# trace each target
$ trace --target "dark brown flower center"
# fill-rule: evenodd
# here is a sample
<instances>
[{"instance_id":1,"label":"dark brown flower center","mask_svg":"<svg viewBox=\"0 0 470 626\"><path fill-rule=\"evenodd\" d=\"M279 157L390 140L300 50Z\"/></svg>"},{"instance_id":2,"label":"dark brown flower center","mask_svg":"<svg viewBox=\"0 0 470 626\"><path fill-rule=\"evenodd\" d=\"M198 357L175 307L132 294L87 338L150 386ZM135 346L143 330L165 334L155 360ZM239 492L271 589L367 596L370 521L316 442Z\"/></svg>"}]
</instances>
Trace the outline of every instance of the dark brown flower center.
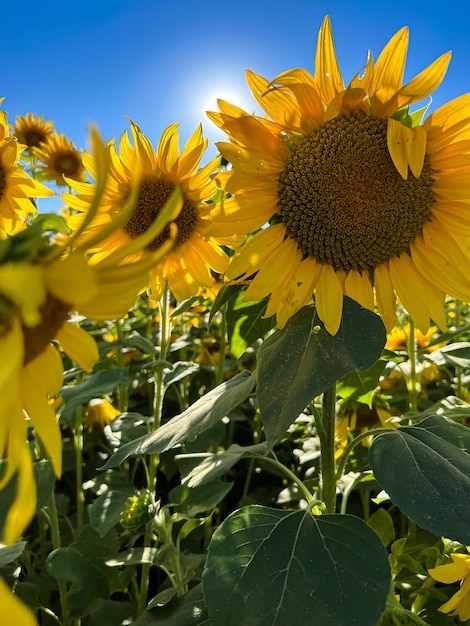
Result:
<instances>
[{"instance_id":1,"label":"dark brown flower center","mask_svg":"<svg viewBox=\"0 0 470 626\"><path fill-rule=\"evenodd\" d=\"M26 144L29 148L34 147L38 147L46 141L46 135L38 130L29 130L24 133L24 139Z\"/></svg>"},{"instance_id":2,"label":"dark brown flower center","mask_svg":"<svg viewBox=\"0 0 470 626\"><path fill-rule=\"evenodd\" d=\"M431 168L426 158L420 177L416 179L410 172L407 181L401 177L391 159L387 145L387 120L375 119L359 112L349 117L334 118L301 140L294 148L279 179L279 214L287 229L287 235L296 241L304 257L310 256L323 264L329 263L335 270L371 271L385 261L406 251L430 217L431 206L434 202L432 189L433 183Z\"/></svg>"},{"instance_id":3,"label":"dark brown flower center","mask_svg":"<svg viewBox=\"0 0 470 626\"><path fill-rule=\"evenodd\" d=\"M54 157L54 162L53 166L56 171L67 176L72 176L78 172L82 164L81 160L75 152L63 152Z\"/></svg>"},{"instance_id":4,"label":"dark brown flower center","mask_svg":"<svg viewBox=\"0 0 470 626\"><path fill-rule=\"evenodd\" d=\"M56 298L48 292L45 302L40 309L41 320L37 325L30 327L23 325L23 332L25 348L24 366L42 353L51 340L55 337L57 332L68 318L68 314L72 307L68 304Z\"/></svg>"},{"instance_id":5,"label":"dark brown flower center","mask_svg":"<svg viewBox=\"0 0 470 626\"><path fill-rule=\"evenodd\" d=\"M139 236L148 230L170 197L175 187L173 183L160 180L151 180L142 182L139 190L135 208L125 228L132 238ZM178 247L190 238L196 227L198 220L198 211L189 200L184 199L182 209L174 221L178 228L175 246ZM167 227L146 247L154 252L168 240L171 228Z\"/></svg>"}]
</instances>

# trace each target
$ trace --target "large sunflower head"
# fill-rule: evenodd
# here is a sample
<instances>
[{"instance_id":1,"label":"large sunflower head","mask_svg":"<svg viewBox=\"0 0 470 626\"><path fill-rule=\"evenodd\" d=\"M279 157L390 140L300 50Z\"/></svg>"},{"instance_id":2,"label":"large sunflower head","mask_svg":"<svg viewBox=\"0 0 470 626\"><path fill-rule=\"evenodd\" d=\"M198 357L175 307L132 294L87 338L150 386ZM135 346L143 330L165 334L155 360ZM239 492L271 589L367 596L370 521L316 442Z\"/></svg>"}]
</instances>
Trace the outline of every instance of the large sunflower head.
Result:
<instances>
[{"instance_id":1,"label":"large sunflower head","mask_svg":"<svg viewBox=\"0 0 470 626\"><path fill-rule=\"evenodd\" d=\"M10 130L5 111L0 111L0 240L23 229L26 225L30 216L36 213L35 198L53 196L53 191L30 177L24 170L18 162L26 146L19 144L17 139L9 134Z\"/></svg>"},{"instance_id":2,"label":"large sunflower head","mask_svg":"<svg viewBox=\"0 0 470 626\"><path fill-rule=\"evenodd\" d=\"M66 186L65 177L71 180L82 181L86 179L85 169L83 164L81 151L77 149L72 140L68 140L66 136L53 131L47 138L45 142L41 143L38 147L33 147L33 153L40 163L36 166L44 179L53 181L59 186Z\"/></svg>"},{"instance_id":3,"label":"large sunflower head","mask_svg":"<svg viewBox=\"0 0 470 626\"><path fill-rule=\"evenodd\" d=\"M34 148L37 148L46 142L51 135L54 124L52 121L45 121L42 115L39 116L28 112L25 116L17 116L15 119L15 123L12 127L13 134L17 139L19 143L25 145L30 151Z\"/></svg>"},{"instance_id":4,"label":"large sunflower head","mask_svg":"<svg viewBox=\"0 0 470 626\"><path fill-rule=\"evenodd\" d=\"M338 332L344 294L373 311L376 305L388 330L395 324L396 296L425 334L431 319L441 328L445 326L443 306L446 293L463 300L470 299L469 254L463 238L470 234L470 95L462 96L433 113L422 123L424 110L411 113L408 106L426 98L442 83L451 55L445 53L406 85L402 85L408 44L408 29L402 28L387 44L375 62L371 54L367 62L346 87L338 66L329 19L325 18L319 33L314 76L302 68L288 71L270 81L248 71L248 83L258 104L267 112L269 120L251 114L220 100L220 112L208 116L230 136L231 143L218 143L219 151L233 166L221 181L231 198L225 202L225 225L216 232L222 234L241 228L257 232L234 258L226 274L231 279L242 279L256 274L246 293L246 299L270 298L266 315L276 314L280 327L314 296L317 312L331 334Z\"/></svg>"},{"instance_id":5,"label":"large sunflower head","mask_svg":"<svg viewBox=\"0 0 470 626\"><path fill-rule=\"evenodd\" d=\"M112 165L107 186L102 197L99 209L100 223L109 222L121 214L124 206L132 200L132 212L122 227L93 249L97 258L102 258L148 231L150 225L159 214L178 186L182 193L182 207L173 221L177 232L173 247L158 264L151 268L147 290L152 301L158 301L166 279L177 300L184 300L198 293L201 287L211 287L213 283L212 271L222 274L225 270L228 258L221 248L231 237L214 238L209 232L218 215L219 205L213 201L218 189L212 177L220 162L219 157L198 168L207 146L207 140L203 138L201 126L190 137L183 150L179 151L178 123L171 125L164 131L156 151L137 125L131 122L132 144L127 131L122 135L117 149L113 141L110 147ZM72 230L78 229L86 218L96 185L87 183L81 184L68 181L77 194L64 194L64 199L76 213L67 221ZM159 235L150 240L142 254L152 253L161 249L170 236L170 226ZM90 174L95 180L95 161L89 154L85 153L84 160ZM91 238L94 234L94 227L88 227L82 236Z\"/></svg>"}]
</instances>

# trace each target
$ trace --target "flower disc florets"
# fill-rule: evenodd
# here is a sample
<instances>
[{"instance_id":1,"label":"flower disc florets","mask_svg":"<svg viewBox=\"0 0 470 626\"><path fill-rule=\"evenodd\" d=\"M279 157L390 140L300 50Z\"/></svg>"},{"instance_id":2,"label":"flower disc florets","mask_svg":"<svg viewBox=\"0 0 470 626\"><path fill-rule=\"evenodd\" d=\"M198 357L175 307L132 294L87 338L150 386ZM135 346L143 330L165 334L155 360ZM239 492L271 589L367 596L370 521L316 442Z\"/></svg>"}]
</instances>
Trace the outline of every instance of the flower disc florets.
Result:
<instances>
[{"instance_id":1,"label":"flower disc florets","mask_svg":"<svg viewBox=\"0 0 470 626\"><path fill-rule=\"evenodd\" d=\"M375 119L359 112L351 116L336 118L324 124L296 144L279 179L279 213L287 228L287 235L296 241L304 258L311 257L321 263L328 263L336 270L371 271L385 261L404 252L429 220L433 200L432 187L433 181L431 168L426 159L420 177L416 179L411 173L405 181L398 172L391 158L387 145L387 120Z\"/></svg>"}]
</instances>

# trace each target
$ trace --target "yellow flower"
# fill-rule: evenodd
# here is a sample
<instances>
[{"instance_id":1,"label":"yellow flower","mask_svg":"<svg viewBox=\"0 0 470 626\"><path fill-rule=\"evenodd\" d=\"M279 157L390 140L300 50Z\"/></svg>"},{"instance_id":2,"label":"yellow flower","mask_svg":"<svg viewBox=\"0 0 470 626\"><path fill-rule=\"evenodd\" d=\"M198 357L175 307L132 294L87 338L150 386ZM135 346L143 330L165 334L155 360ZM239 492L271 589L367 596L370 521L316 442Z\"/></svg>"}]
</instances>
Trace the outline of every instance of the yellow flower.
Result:
<instances>
[{"instance_id":1,"label":"yellow flower","mask_svg":"<svg viewBox=\"0 0 470 626\"><path fill-rule=\"evenodd\" d=\"M113 420L116 416L120 414L120 411L115 408L110 402L103 399L93 399L88 404L84 418L84 425L88 431L92 431L95 424L102 429Z\"/></svg>"},{"instance_id":2,"label":"yellow flower","mask_svg":"<svg viewBox=\"0 0 470 626\"><path fill-rule=\"evenodd\" d=\"M451 556L453 562L448 564L438 566L428 570L432 578L442 583L451 584L461 580L460 589L445 603L438 610L444 613L448 613L452 612L453 615L458 615L459 619L464 622L470 619L470 554L454 553ZM466 551L470 551L469 546Z\"/></svg>"},{"instance_id":3,"label":"yellow flower","mask_svg":"<svg viewBox=\"0 0 470 626\"><path fill-rule=\"evenodd\" d=\"M112 167L110 177L99 208L97 225L84 230L84 237L92 237L99 223L107 223L122 212L122 206L130 196L132 187L137 186L137 194L132 213L126 223L98 246L93 248L97 258L103 258L146 231L177 186L182 190L184 204L174 222L178 228L174 248L150 271L148 289L149 297L154 303L160 299L166 278L173 293L178 300L184 300L198 293L201 287L212 287L213 281L211 270L222 274L226 269L228 258L221 246L232 240L232 237L214 238L206 233L218 215L218 204L210 201L217 192L217 185L211 178L221 159L216 158L198 170L200 161L207 147L207 140L203 139L201 126L190 138L179 154L177 124L170 125L163 134L156 151L136 124L131 123L133 147L126 131L119 142L119 154L113 142L111 146ZM64 194L65 201L78 213L71 216L68 222L72 230L79 228L89 209L95 186L87 183L80 184L68 181L78 195ZM146 251L157 251L168 238L169 228L148 243ZM92 178L96 179L94 160L86 152L83 159Z\"/></svg>"},{"instance_id":4,"label":"yellow flower","mask_svg":"<svg viewBox=\"0 0 470 626\"><path fill-rule=\"evenodd\" d=\"M17 164L26 146L17 143L15 138L9 136L9 127L6 113L0 110L0 239L4 239L6 235L13 234L24 228L30 215L36 213L36 206L33 198L52 196L54 192L33 179Z\"/></svg>"},{"instance_id":5,"label":"yellow flower","mask_svg":"<svg viewBox=\"0 0 470 626\"><path fill-rule=\"evenodd\" d=\"M219 176L220 183L231 197L224 202L225 228L212 228L213 235L261 229L236 254L225 276L240 281L255 275L246 293L246 300L258 300L270 295L266 316L276 314L279 327L315 296L316 311L330 333L336 334L341 320L344 294L373 311L376 304L388 331L396 321L396 295L423 333L427 332L431 318L440 328L445 328L444 301L446 293L463 300L470 299L468 236L470 232L470 94L459 97L429 116L421 126L417 115L408 113L408 106L427 97L443 81L451 53L444 54L406 85L402 85L408 44L408 30L404 27L389 41L375 63L371 55L366 64L345 88L336 57L329 18L325 18L319 34L314 77L304 69L290 70L269 81L249 70L248 83L257 101L271 119L251 115L223 101L219 101L220 112L208 115L233 141L217 144L221 153L232 165L232 170Z\"/></svg>"},{"instance_id":6,"label":"yellow flower","mask_svg":"<svg viewBox=\"0 0 470 626\"><path fill-rule=\"evenodd\" d=\"M72 180L81 181L85 180L86 176L81 153L75 146L72 140L68 140L64 134L59 135L55 130L40 147L33 148L33 153L42 164L37 165L37 169L41 172L45 179L53 181L59 186L68 186L64 180L64 176Z\"/></svg>"},{"instance_id":7,"label":"yellow flower","mask_svg":"<svg viewBox=\"0 0 470 626\"><path fill-rule=\"evenodd\" d=\"M398 326L393 327L391 331L387 335L387 342L385 346L386 349L394 351L398 349L407 349L409 334L410 336L410 325L409 323L402 327ZM433 326L424 334L417 329L415 331L415 336L417 347L421 349L427 347L434 337L437 330L437 326ZM441 346L435 345L431 350L436 349Z\"/></svg>"},{"instance_id":8,"label":"yellow flower","mask_svg":"<svg viewBox=\"0 0 470 626\"><path fill-rule=\"evenodd\" d=\"M24 144L30 150L34 147L39 147L40 145L45 143L52 133L52 130L54 123L50 121L44 121L44 117L42 115L38 116L31 113L27 113L26 116L17 116L15 119L15 123L12 127L13 132L20 144Z\"/></svg>"},{"instance_id":9,"label":"yellow flower","mask_svg":"<svg viewBox=\"0 0 470 626\"><path fill-rule=\"evenodd\" d=\"M30 609L25 606L9 588L4 581L0 577L0 603L2 610L0 613L0 626L11 626L11 624L17 624L23 626L37 626L38 622Z\"/></svg>"},{"instance_id":10,"label":"yellow flower","mask_svg":"<svg viewBox=\"0 0 470 626\"><path fill-rule=\"evenodd\" d=\"M36 231L31 228L25 233L32 232L29 252L25 236L21 244L26 256L24 261L15 257L19 248L14 241L4 241L0 256L0 352L9 355L0 365L0 458L6 458L6 469L0 481L0 488L4 487L16 473L17 477L16 498L7 515L4 531L4 542L9 543L16 542L34 515L36 504L36 491L31 454L27 438L26 415L41 441L57 476L61 474L61 459L62 440L54 409L53 399L62 386L63 370L61 357L51 341L55 341L84 371L91 371L98 358L98 350L93 338L76 324L69 322L69 312L76 311L84 316L100 320L114 319L124 315L133 304L138 293L145 288L149 267L159 261L161 256L166 253L171 242L153 254L124 265L118 263L129 253L125 248L94 265L90 264L86 249L80 248L80 235L61 246L51 245L35 236ZM106 152L95 136L99 180L105 176ZM163 226L167 221L167 216L175 213L169 205L161 214ZM145 244L145 240L135 239L129 250ZM112 228L112 224L102 229L104 237Z\"/></svg>"}]
</instances>

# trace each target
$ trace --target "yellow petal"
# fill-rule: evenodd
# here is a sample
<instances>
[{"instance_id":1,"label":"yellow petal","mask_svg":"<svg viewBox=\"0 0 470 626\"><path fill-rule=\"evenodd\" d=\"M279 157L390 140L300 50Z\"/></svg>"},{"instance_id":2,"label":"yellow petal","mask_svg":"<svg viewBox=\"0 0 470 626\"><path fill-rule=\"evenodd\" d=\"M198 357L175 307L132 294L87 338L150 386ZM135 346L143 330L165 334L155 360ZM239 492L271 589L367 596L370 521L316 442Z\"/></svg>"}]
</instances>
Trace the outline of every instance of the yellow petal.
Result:
<instances>
[{"instance_id":1,"label":"yellow petal","mask_svg":"<svg viewBox=\"0 0 470 626\"><path fill-rule=\"evenodd\" d=\"M354 269L349 271L345 279L344 286L344 294L355 300L357 302L362 306L372 311L374 310L374 298L372 286L368 277L365 273L361 275L357 270Z\"/></svg>"},{"instance_id":2,"label":"yellow petal","mask_svg":"<svg viewBox=\"0 0 470 626\"><path fill-rule=\"evenodd\" d=\"M407 84L400 89L398 93L398 108L423 100L438 88L442 81L446 73L451 57L451 52L447 52L438 58Z\"/></svg>"},{"instance_id":3,"label":"yellow petal","mask_svg":"<svg viewBox=\"0 0 470 626\"><path fill-rule=\"evenodd\" d=\"M377 305L387 332L391 331L395 324L397 319L396 312L396 298L389 275L388 264L383 263L375 268L374 275L374 287L376 295Z\"/></svg>"},{"instance_id":4,"label":"yellow petal","mask_svg":"<svg viewBox=\"0 0 470 626\"><path fill-rule=\"evenodd\" d=\"M83 302L87 301L98 293L98 287L94 271L89 265L84 255L71 253L71 255L65 258L60 258L44 266L44 274L47 290L63 302L70 303L72 309Z\"/></svg>"},{"instance_id":5,"label":"yellow petal","mask_svg":"<svg viewBox=\"0 0 470 626\"><path fill-rule=\"evenodd\" d=\"M428 288L429 284L426 280L417 270L411 258L407 253L403 253L399 258L395 257L389 260L390 279L401 302L412 318L421 332L425 334L429 328L430 318L429 300L433 295Z\"/></svg>"},{"instance_id":6,"label":"yellow petal","mask_svg":"<svg viewBox=\"0 0 470 626\"><path fill-rule=\"evenodd\" d=\"M273 291L278 286L282 283L287 283L298 266L301 260L301 254L295 241L291 239L286 239L282 244L275 249L269 257L265 260L263 265L251 283L246 292L244 298L245 301L256 301L261 299Z\"/></svg>"},{"instance_id":7,"label":"yellow petal","mask_svg":"<svg viewBox=\"0 0 470 626\"><path fill-rule=\"evenodd\" d=\"M87 332L77 325L70 323L64 323L55 336L68 356L87 372L91 372L95 364L99 358L99 352L95 340Z\"/></svg>"},{"instance_id":8,"label":"yellow petal","mask_svg":"<svg viewBox=\"0 0 470 626\"><path fill-rule=\"evenodd\" d=\"M292 274L289 281L283 286L281 298L277 310L277 323L279 328L283 328L289 319L299 310L312 301L312 297L317 280L321 270L321 265L315 262L312 258L309 257L300 263Z\"/></svg>"},{"instance_id":9,"label":"yellow petal","mask_svg":"<svg viewBox=\"0 0 470 626\"><path fill-rule=\"evenodd\" d=\"M401 87L403 79L407 52L409 35L407 27L402 27L390 40L386 45L378 58L374 68L374 76L371 88L371 98L372 110L377 117L383 117L382 112L383 105L389 101Z\"/></svg>"},{"instance_id":10,"label":"yellow petal","mask_svg":"<svg viewBox=\"0 0 470 626\"><path fill-rule=\"evenodd\" d=\"M25 263L3 263L0 267L0 292L11 299L20 307L23 320L27 326L36 326L40 321L40 316L39 309L46 299L46 292L42 268L38 265L33 265Z\"/></svg>"},{"instance_id":11,"label":"yellow petal","mask_svg":"<svg viewBox=\"0 0 470 626\"><path fill-rule=\"evenodd\" d=\"M47 389L42 378L42 365L44 365L44 361L35 359L24 367L21 376L21 385L24 392L24 404L26 411L30 417L33 425L52 463L56 476L60 477L62 469L62 438L55 412L48 400L47 393Z\"/></svg>"},{"instance_id":12,"label":"yellow petal","mask_svg":"<svg viewBox=\"0 0 470 626\"><path fill-rule=\"evenodd\" d=\"M315 292L315 302L316 310L326 329L333 337L337 333L341 323L343 304L343 290L340 282L333 268L328 264L324 264L321 269L317 282Z\"/></svg>"},{"instance_id":13,"label":"yellow petal","mask_svg":"<svg viewBox=\"0 0 470 626\"><path fill-rule=\"evenodd\" d=\"M227 278L232 279L236 279L243 276L254 274L271 254L273 250L278 248L284 237L286 229L284 224L278 224L260 231L251 238L239 251L233 258L230 263L226 273Z\"/></svg>"},{"instance_id":14,"label":"yellow petal","mask_svg":"<svg viewBox=\"0 0 470 626\"><path fill-rule=\"evenodd\" d=\"M387 144L389 153L396 168L399 173L404 180L407 180L408 176L408 160L405 145L405 141L404 137L405 131L405 126L400 122L391 118L389 118L387 122Z\"/></svg>"},{"instance_id":15,"label":"yellow petal","mask_svg":"<svg viewBox=\"0 0 470 626\"><path fill-rule=\"evenodd\" d=\"M315 78L319 84L324 102L328 105L334 98L336 94L344 90L344 85L336 55L330 20L328 15L326 16L319 31L315 63Z\"/></svg>"},{"instance_id":16,"label":"yellow petal","mask_svg":"<svg viewBox=\"0 0 470 626\"><path fill-rule=\"evenodd\" d=\"M10 626L15 623L19 626L37 626L38 623L34 615L29 608L24 605L21 601L9 588L2 578L0 581L0 604L2 608L0 615L0 626Z\"/></svg>"},{"instance_id":17,"label":"yellow petal","mask_svg":"<svg viewBox=\"0 0 470 626\"><path fill-rule=\"evenodd\" d=\"M0 337L0 353L8 357L2 359L0 367L0 423L3 420L8 420L8 407L18 395L19 385L19 374L21 370L24 358L24 339L20 321L16 316L11 321L11 326L10 331ZM7 414L2 416L3 409L7 409ZM2 448L0 444L0 458L2 453Z\"/></svg>"}]
</instances>

